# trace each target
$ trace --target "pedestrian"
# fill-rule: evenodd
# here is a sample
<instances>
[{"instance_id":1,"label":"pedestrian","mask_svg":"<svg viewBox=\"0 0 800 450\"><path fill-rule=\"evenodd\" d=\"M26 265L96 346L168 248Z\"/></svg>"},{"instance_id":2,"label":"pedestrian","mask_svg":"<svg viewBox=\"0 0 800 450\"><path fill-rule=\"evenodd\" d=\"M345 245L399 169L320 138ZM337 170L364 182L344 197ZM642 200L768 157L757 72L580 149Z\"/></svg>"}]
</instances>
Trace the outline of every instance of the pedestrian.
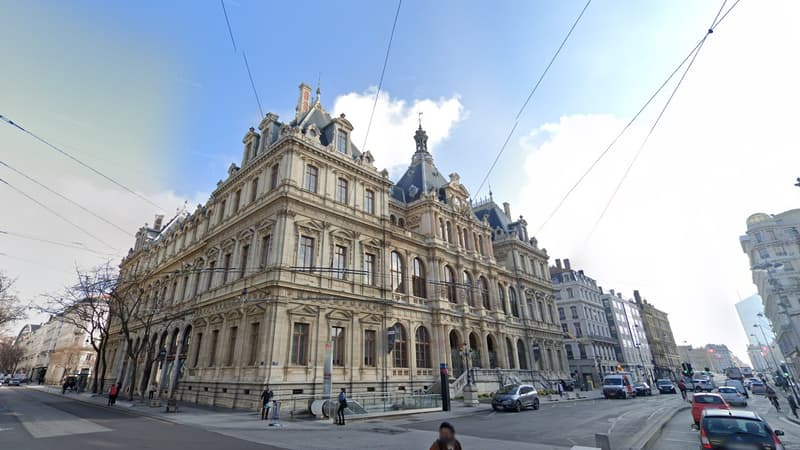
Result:
<instances>
[{"instance_id":1,"label":"pedestrian","mask_svg":"<svg viewBox=\"0 0 800 450\"><path fill-rule=\"evenodd\" d=\"M787 398L788 403L793 415L797 418L798 418L798 412L797 414L798 405L794 397L794 395L789 395Z\"/></svg>"},{"instance_id":2,"label":"pedestrian","mask_svg":"<svg viewBox=\"0 0 800 450\"><path fill-rule=\"evenodd\" d=\"M274 395L268 384L266 386L262 393L260 397L262 402L261 415L261 420L267 420L269 417L269 413L270 409L271 401Z\"/></svg>"},{"instance_id":3,"label":"pedestrian","mask_svg":"<svg viewBox=\"0 0 800 450\"><path fill-rule=\"evenodd\" d=\"M559 397L562 397L563 395L564 387L562 379L557 382L557 390Z\"/></svg>"},{"instance_id":4,"label":"pedestrian","mask_svg":"<svg viewBox=\"0 0 800 450\"><path fill-rule=\"evenodd\" d=\"M108 395L108 406L114 405L118 391L117 385L113 384L112 385L109 390Z\"/></svg>"},{"instance_id":5,"label":"pedestrian","mask_svg":"<svg viewBox=\"0 0 800 450\"><path fill-rule=\"evenodd\" d=\"M678 381L678 388L681 394L683 400L687 400L687 396L686 392L687 388L685 383L682 379Z\"/></svg>"},{"instance_id":6,"label":"pedestrian","mask_svg":"<svg viewBox=\"0 0 800 450\"><path fill-rule=\"evenodd\" d=\"M338 396L338 405L336 423L339 425L345 425L345 421L344 412L348 405L347 403L346 392L345 388L342 388L340 393Z\"/></svg>"},{"instance_id":7,"label":"pedestrian","mask_svg":"<svg viewBox=\"0 0 800 450\"><path fill-rule=\"evenodd\" d=\"M67 380L65 380L62 386L62 395L66 393L66 391L69 387L69 381Z\"/></svg>"},{"instance_id":8,"label":"pedestrian","mask_svg":"<svg viewBox=\"0 0 800 450\"><path fill-rule=\"evenodd\" d=\"M460 443L455 437L455 431L453 426L447 422L443 422L439 428L439 437L431 446L429 450L462 450Z\"/></svg>"},{"instance_id":9,"label":"pedestrian","mask_svg":"<svg viewBox=\"0 0 800 450\"><path fill-rule=\"evenodd\" d=\"M157 382L152 382L148 388L149 394L148 393L149 400L153 400L155 393L157 390Z\"/></svg>"}]
</instances>

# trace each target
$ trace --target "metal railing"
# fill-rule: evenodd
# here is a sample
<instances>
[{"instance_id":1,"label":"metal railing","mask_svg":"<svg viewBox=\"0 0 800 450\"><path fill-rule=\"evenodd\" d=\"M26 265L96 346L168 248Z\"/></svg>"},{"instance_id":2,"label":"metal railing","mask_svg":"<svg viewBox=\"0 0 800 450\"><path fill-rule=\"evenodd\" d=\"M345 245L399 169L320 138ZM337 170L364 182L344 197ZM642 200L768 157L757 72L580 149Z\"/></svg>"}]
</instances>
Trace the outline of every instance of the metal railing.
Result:
<instances>
[{"instance_id":1,"label":"metal railing","mask_svg":"<svg viewBox=\"0 0 800 450\"><path fill-rule=\"evenodd\" d=\"M420 409L441 407L441 394L434 394L416 393L399 391L388 393L377 392L373 393L364 393L348 396L347 400L351 414L363 414L380 413L394 411ZM282 405L282 413L290 417L301 417L310 415L310 405L316 400L325 400L322 396L302 395L292 395L281 399ZM330 418L335 414L335 408L338 403L336 395L332 395L326 412Z\"/></svg>"}]
</instances>

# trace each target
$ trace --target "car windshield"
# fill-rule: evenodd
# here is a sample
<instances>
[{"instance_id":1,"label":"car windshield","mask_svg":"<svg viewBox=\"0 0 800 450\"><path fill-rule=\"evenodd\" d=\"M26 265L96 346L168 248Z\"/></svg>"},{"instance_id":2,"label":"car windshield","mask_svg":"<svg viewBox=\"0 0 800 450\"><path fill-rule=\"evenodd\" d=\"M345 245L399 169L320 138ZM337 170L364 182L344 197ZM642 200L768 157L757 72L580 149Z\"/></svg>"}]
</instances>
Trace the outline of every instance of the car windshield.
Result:
<instances>
[{"instance_id":1,"label":"car windshield","mask_svg":"<svg viewBox=\"0 0 800 450\"><path fill-rule=\"evenodd\" d=\"M499 394L515 394L520 386L514 385L509 385L503 387L496 392Z\"/></svg>"},{"instance_id":2,"label":"car windshield","mask_svg":"<svg viewBox=\"0 0 800 450\"><path fill-rule=\"evenodd\" d=\"M603 381L605 385L616 386L621 386L623 383L621 378L615 378L607 378Z\"/></svg>"},{"instance_id":3,"label":"car windshield","mask_svg":"<svg viewBox=\"0 0 800 450\"><path fill-rule=\"evenodd\" d=\"M719 390L720 393L736 393L737 391L735 388L731 387L723 387L719 388Z\"/></svg>"},{"instance_id":4,"label":"car windshield","mask_svg":"<svg viewBox=\"0 0 800 450\"><path fill-rule=\"evenodd\" d=\"M695 403L702 404L720 404L724 403L721 397L713 395L695 395L694 398Z\"/></svg>"},{"instance_id":5,"label":"car windshield","mask_svg":"<svg viewBox=\"0 0 800 450\"><path fill-rule=\"evenodd\" d=\"M730 417L705 417L703 420L703 426L707 433L717 436L724 435L748 435L761 438L768 438L772 435L764 422L753 419Z\"/></svg>"},{"instance_id":6,"label":"car windshield","mask_svg":"<svg viewBox=\"0 0 800 450\"><path fill-rule=\"evenodd\" d=\"M670 385L671 383L671 381L667 380L657 380L657 384L660 385Z\"/></svg>"}]
</instances>

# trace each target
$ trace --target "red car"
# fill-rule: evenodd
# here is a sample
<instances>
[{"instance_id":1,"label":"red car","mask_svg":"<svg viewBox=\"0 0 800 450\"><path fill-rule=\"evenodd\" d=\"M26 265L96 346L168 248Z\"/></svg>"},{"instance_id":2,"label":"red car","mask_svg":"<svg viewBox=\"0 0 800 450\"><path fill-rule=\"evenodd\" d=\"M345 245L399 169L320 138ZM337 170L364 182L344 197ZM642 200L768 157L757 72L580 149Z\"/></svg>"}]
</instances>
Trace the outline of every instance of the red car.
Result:
<instances>
[{"instance_id":1,"label":"red car","mask_svg":"<svg viewBox=\"0 0 800 450\"><path fill-rule=\"evenodd\" d=\"M692 399L692 404L691 413L695 424L699 424L701 417L703 411L707 409L720 409L729 410L730 408L726 401L725 401L721 395L713 393L694 393Z\"/></svg>"}]
</instances>

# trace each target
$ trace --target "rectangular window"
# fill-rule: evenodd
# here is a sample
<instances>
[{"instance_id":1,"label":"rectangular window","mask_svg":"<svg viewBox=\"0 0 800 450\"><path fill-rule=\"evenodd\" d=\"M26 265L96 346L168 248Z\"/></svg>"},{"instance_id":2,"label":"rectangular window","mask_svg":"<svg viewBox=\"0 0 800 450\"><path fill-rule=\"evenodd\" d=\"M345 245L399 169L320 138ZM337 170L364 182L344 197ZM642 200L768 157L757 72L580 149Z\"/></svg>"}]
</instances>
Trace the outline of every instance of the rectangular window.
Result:
<instances>
[{"instance_id":1,"label":"rectangular window","mask_svg":"<svg viewBox=\"0 0 800 450\"><path fill-rule=\"evenodd\" d=\"M227 283L228 279L228 274L230 270L231 258L231 253L228 253L224 255L223 262L223 281L222 279L223 284Z\"/></svg>"},{"instance_id":2,"label":"rectangular window","mask_svg":"<svg viewBox=\"0 0 800 450\"><path fill-rule=\"evenodd\" d=\"M343 178L338 178L337 181L336 197L336 201L343 203L348 203L348 190L349 184L347 180Z\"/></svg>"},{"instance_id":3,"label":"rectangular window","mask_svg":"<svg viewBox=\"0 0 800 450\"><path fill-rule=\"evenodd\" d=\"M345 329L342 327L332 327L331 332L331 339L333 346L332 350L333 354L332 360L333 366L337 366L341 367L345 365Z\"/></svg>"},{"instance_id":4,"label":"rectangular window","mask_svg":"<svg viewBox=\"0 0 800 450\"><path fill-rule=\"evenodd\" d=\"M583 334L582 331L580 323L576 322L572 325L574 325L575 333L575 337L582 337Z\"/></svg>"},{"instance_id":5,"label":"rectangular window","mask_svg":"<svg viewBox=\"0 0 800 450\"><path fill-rule=\"evenodd\" d=\"M216 269L216 261L211 261L208 266L208 271L206 281L206 290L210 290L213 284L213 281Z\"/></svg>"},{"instance_id":6,"label":"rectangular window","mask_svg":"<svg viewBox=\"0 0 800 450\"><path fill-rule=\"evenodd\" d=\"M250 197L249 201L250 203L254 202L257 196L258 192L258 188L259 178L255 177L251 183L250 193Z\"/></svg>"},{"instance_id":7,"label":"rectangular window","mask_svg":"<svg viewBox=\"0 0 800 450\"><path fill-rule=\"evenodd\" d=\"M260 323L256 322L251 324L250 329L249 344L248 349L249 347L248 365L252 366L256 366L259 347L259 341Z\"/></svg>"},{"instance_id":8,"label":"rectangular window","mask_svg":"<svg viewBox=\"0 0 800 450\"><path fill-rule=\"evenodd\" d=\"M296 365L308 365L308 351L309 329L309 325L304 323L294 323L292 339L291 364Z\"/></svg>"},{"instance_id":9,"label":"rectangular window","mask_svg":"<svg viewBox=\"0 0 800 450\"><path fill-rule=\"evenodd\" d=\"M334 251L334 259L333 263L334 269L334 277L338 279L346 279L346 258L347 248L343 246L336 245Z\"/></svg>"},{"instance_id":10,"label":"rectangular window","mask_svg":"<svg viewBox=\"0 0 800 450\"><path fill-rule=\"evenodd\" d=\"M574 359L572 344L568 344L565 346L567 359L570 360Z\"/></svg>"},{"instance_id":11,"label":"rectangular window","mask_svg":"<svg viewBox=\"0 0 800 450\"><path fill-rule=\"evenodd\" d=\"M238 212L240 206L241 194L241 189L240 189L235 192L234 196L233 211L234 213Z\"/></svg>"},{"instance_id":12,"label":"rectangular window","mask_svg":"<svg viewBox=\"0 0 800 450\"><path fill-rule=\"evenodd\" d=\"M267 266L268 262L270 242L270 236L268 235L262 237L261 242L260 260L259 263L260 267L263 268Z\"/></svg>"},{"instance_id":13,"label":"rectangular window","mask_svg":"<svg viewBox=\"0 0 800 450\"><path fill-rule=\"evenodd\" d=\"M270 190L277 188L279 181L279 163L278 165L277 163L272 166L270 176Z\"/></svg>"},{"instance_id":14,"label":"rectangular window","mask_svg":"<svg viewBox=\"0 0 800 450\"><path fill-rule=\"evenodd\" d=\"M202 343L203 333L198 333L196 339L194 354L193 359L193 366L198 368L200 354L202 346Z\"/></svg>"},{"instance_id":15,"label":"rectangular window","mask_svg":"<svg viewBox=\"0 0 800 450\"><path fill-rule=\"evenodd\" d=\"M375 210L375 195L374 191L368 189L365 190L364 203L364 211L368 214L374 214Z\"/></svg>"},{"instance_id":16,"label":"rectangular window","mask_svg":"<svg viewBox=\"0 0 800 450\"><path fill-rule=\"evenodd\" d=\"M368 367L376 367L376 331L372 330L365 330L364 335L364 365Z\"/></svg>"},{"instance_id":17,"label":"rectangular window","mask_svg":"<svg viewBox=\"0 0 800 450\"><path fill-rule=\"evenodd\" d=\"M250 245L246 245L241 248L242 255L241 253L240 270L240 278L245 276L247 274L248 258L250 249Z\"/></svg>"},{"instance_id":18,"label":"rectangular window","mask_svg":"<svg viewBox=\"0 0 800 450\"><path fill-rule=\"evenodd\" d=\"M225 366L233 366L234 363L236 347L238 331L238 327L235 326L230 328L228 349L226 362Z\"/></svg>"},{"instance_id":19,"label":"rectangular window","mask_svg":"<svg viewBox=\"0 0 800 450\"><path fill-rule=\"evenodd\" d=\"M563 320L567 317L565 317L564 309L561 307L559 307L558 310L559 319L562 320Z\"/></svg>"},{"instance_id":20,"label":"rectangular window","mask_svg":"<svg viewBox=\"0 0 800 450\"><path fill-rule=\"evenodd\" d=\"M562 323L561 325L563 333L568 333L568 325L566 323Z\"/></svg>"},{"instance_id":21,"label":"rectangular window","mask_svg":"<svg viewBox=\"0 0 800 450\"><path fill-rule=\"evenodd\" d=\"M315 166L307 165L306 168L305 181L304 186L306 190L312 192L317 193L318 170Z\"/></svg>"},{"instance_id":22,"label":"rectangular window","mask_svg":"<svg viewBox=\"0 0 800 450\"><path fill-rule=\"evenodd\" d=\"M568 288L566 289L567 293L567 297L570 298L574 298L573 288Z\"/></svg>"},{"instance_id":23,"label":"rectangular window","mask_svg":"<svg viewBox=\"0 0 800 450\"><path fill-rule=\"evenodd\" d=\"M376 257L374 254L366 253L364 261L364 269L365 283L369 285L375 285L375 269Z\"/></svg>"},{"instance_id":24,"label":"rectangular window","mask_svg":"<svg viewBox=\"0 0 800 450\"><path fill-rule=\"evenodd\" d=\"M219 223L225 218L226 208L226 200L222 200L220 204L219 217L218 223Z\"/></svg>"},{"instance_id":25,"label":"rectangular window","mask_svg":"<svg viewBox=\"0 0 800 450\"><path fill-rule=\"evenodd\" d=\"M342 153L347 153L347 134L344 130L339 130L338 135L337 150Z\"/></svg>"},{"instance_id":26,"label":"rectangular window","mask_svg":"<svg viewBox=\"0 0 800 450\"><path fill-rule=\"evenodd\" d=\"M299 251L298 258L298 264L301 268L308 269L314 269L313 253L314 255L314 239L310 237L305 236L301 236L300 241Z\"/></svg>"},{"instance_id":27,"label":"rectangular window","mask_svg":"<svg viewBox=\"0 0 800 450\"><path fill-rule=\"evenodd\" d=\"M209 359L209 367L214 367L216 364L217 348L218 346L219 330L212 330L211 345Z\"/></svg>"},{"instance_id":28,"label":"rectangular window","mask_svg":"<svg viewBox=\"0 0 800 450\"><path fill-rule=\"evenodd\" d=\"M577 319L578 317L577 307L575 306L570 306L571 316L573 319Z\"/></svg>"}]
</instances>

